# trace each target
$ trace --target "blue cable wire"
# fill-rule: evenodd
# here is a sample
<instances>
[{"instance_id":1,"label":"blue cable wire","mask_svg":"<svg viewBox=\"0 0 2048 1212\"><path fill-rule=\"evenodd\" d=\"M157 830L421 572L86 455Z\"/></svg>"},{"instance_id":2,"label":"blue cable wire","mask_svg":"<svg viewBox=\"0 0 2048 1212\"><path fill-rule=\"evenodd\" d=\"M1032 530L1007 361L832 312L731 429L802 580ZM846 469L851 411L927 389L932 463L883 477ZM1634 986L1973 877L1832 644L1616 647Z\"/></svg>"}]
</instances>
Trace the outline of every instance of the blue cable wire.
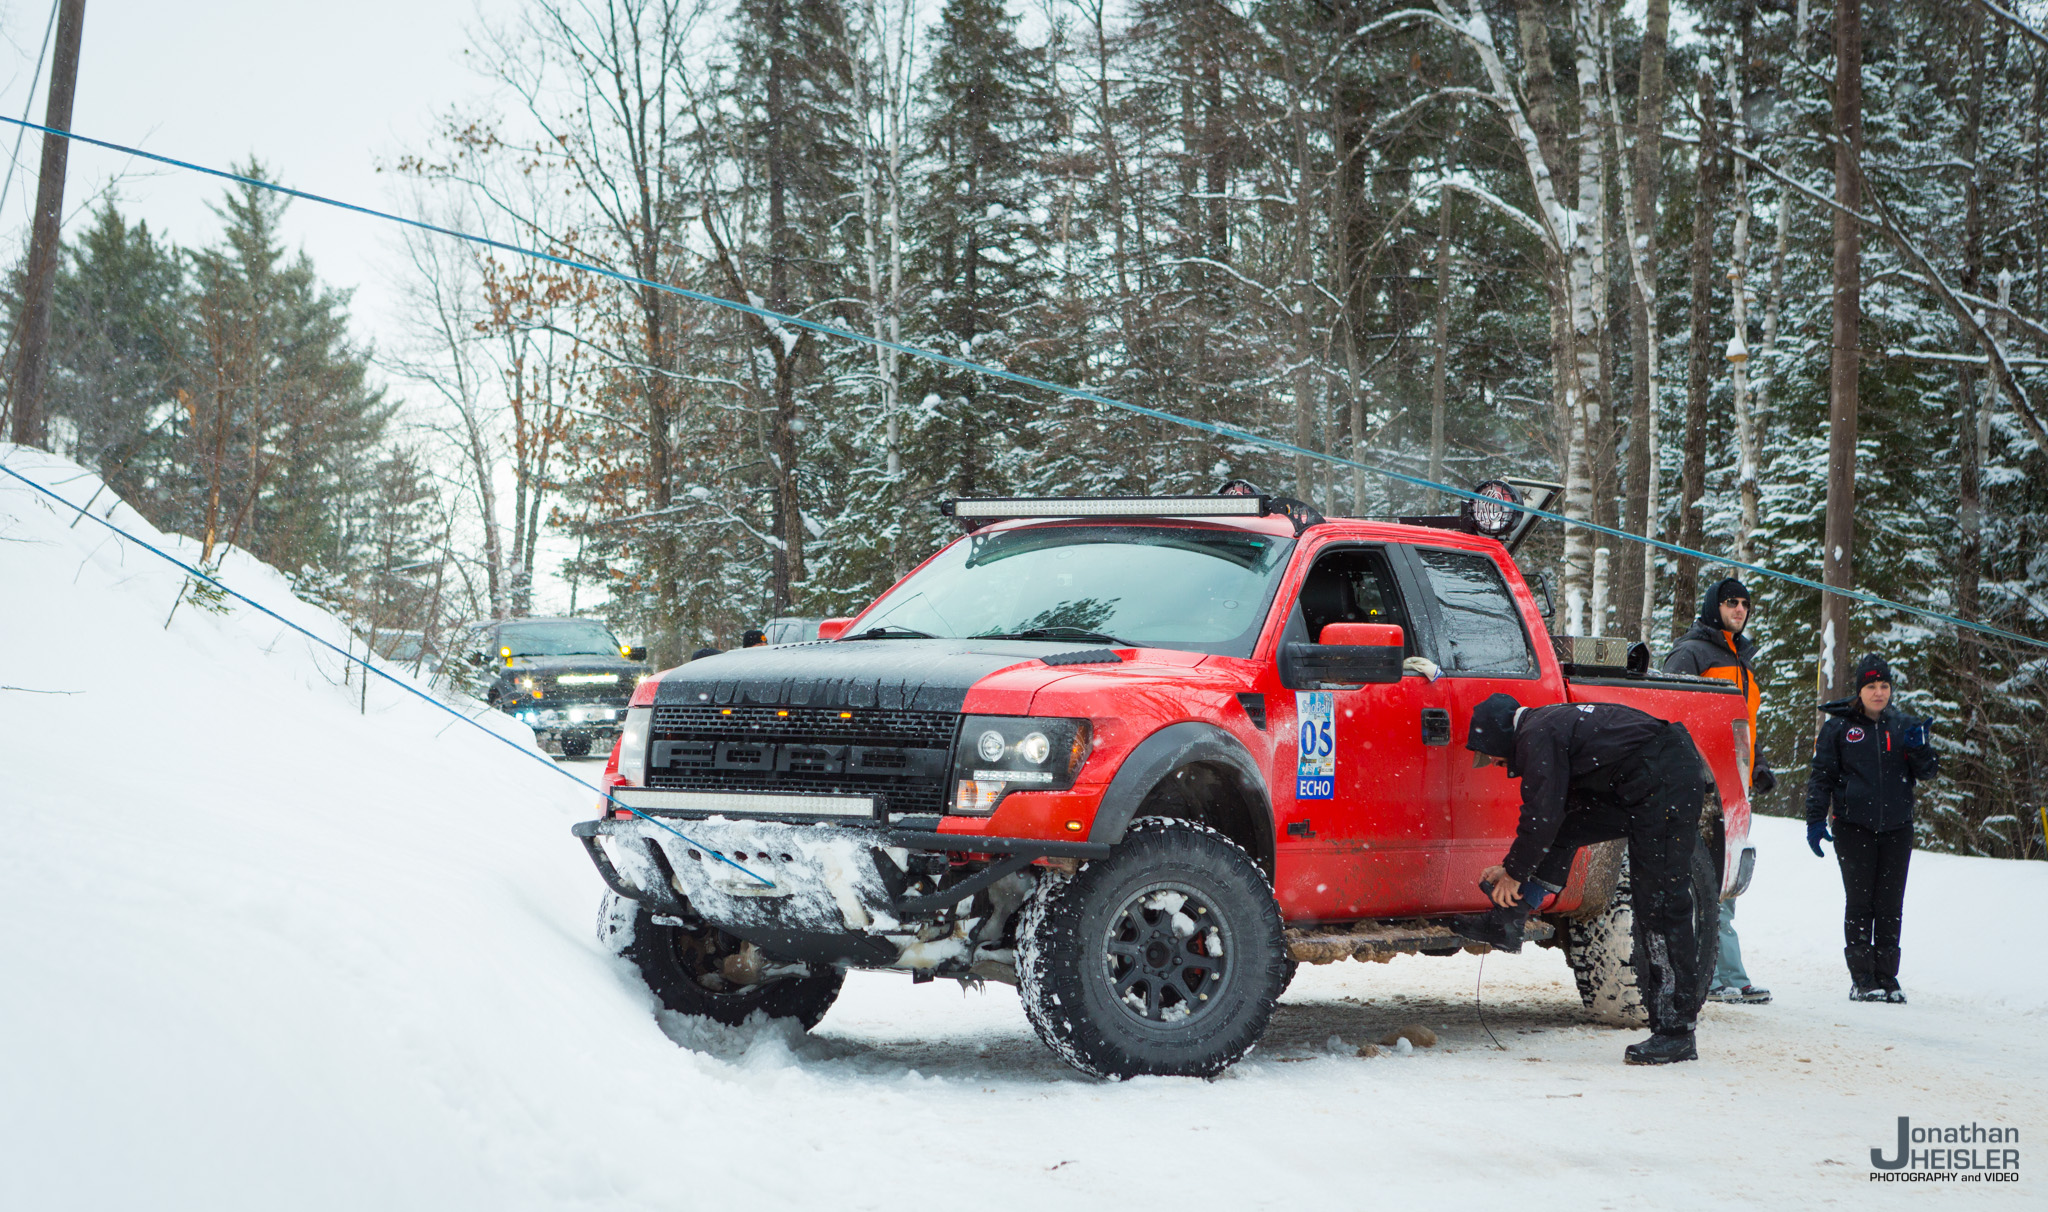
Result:
<instances>
[{"instance_id":1,"label":"blue cable wire","mask_svg":"<svg viewBox=\"0 0 2048 1212\"><path fill-rule=\"evenodd\" d=\"M525 757L535 760L634 816L668 832L769 888L776 885L710 847L695 841L666 823L623 803L548 758L523 747L384 670L376 668L368 660L336 646L205 573L76 504L0 462L0 471L141 547L335 653L474 728Z\"/></svg>"},{"instance_id":2,"label":"blue cable wire","mask_svg":"<svg viewBox=\"0 0 2048 1212\"><path fill-rule=\"evenodd\" d=\"M1314 450L1231 426L1187 417L901 343L689 289L642 278L624 272L187 161L2 115L0 121L175 167L577 270L833 337L888 350L965 371L983 375L1288 453L1360 470L1415 487L1430 489L1461 499L1508 505L1474 491ZM1974 631L2026 646L2048 649L2048 642L1980 623L1694 549L1523 504L1507 506L1533 516L1834 595Z\"/></svg>"}]
</instances>

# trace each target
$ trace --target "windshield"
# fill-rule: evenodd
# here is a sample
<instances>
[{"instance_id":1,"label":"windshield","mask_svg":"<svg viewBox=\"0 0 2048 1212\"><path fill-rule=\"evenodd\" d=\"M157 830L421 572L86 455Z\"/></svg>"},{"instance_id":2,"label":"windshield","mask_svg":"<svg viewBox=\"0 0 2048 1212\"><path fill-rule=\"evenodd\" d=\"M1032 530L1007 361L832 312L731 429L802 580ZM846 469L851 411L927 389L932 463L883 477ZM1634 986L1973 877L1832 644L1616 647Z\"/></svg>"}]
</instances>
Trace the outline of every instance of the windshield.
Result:
<instances>
[{"instance_id":1,"label":"windshield","mask_svg":"<svg viewBox=\"0 0 2048 1212\"><path fill-rule=\"evenodd\" d=\"M1177 648L1242 657L1249 656L1294 540L1230 530L1175 526L1061 525L974 535L954 545L878 602L858 625L858 635L877 628L949 638L1008 636Z\"/></svg>"},{"instance_id":2,"label":"windshield","mask_svg":"<svg viewBox=\"0 0 2048 1212\"><path fill-rule=\"evenodd\" d=\"M547 622L527 622L507 624L500 629L500 645L510 649L511 656L619 655L619 647L611 632L600 624L585 619Z\"/></svg>"}]
</instances>

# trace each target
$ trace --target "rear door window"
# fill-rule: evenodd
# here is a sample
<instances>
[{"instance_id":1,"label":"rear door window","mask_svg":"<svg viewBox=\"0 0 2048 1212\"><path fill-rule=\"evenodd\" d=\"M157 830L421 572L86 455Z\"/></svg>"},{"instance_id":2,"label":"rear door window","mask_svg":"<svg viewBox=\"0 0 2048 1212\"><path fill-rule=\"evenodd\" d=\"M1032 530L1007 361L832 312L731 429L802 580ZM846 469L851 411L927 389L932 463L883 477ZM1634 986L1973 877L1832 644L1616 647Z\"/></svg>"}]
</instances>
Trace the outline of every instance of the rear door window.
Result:
<instances>
[{"instance_id":1,"label":"rear door window","mask_svg":"<svg viewBox=\"0 0 2048 1212\"><path fill-rule=\"evenodd\" d=\"M1518 608L1495 562L1483 553L1426 548L1416 550L1430 589L1437 618L1440 661L1446 673L1533 678L1539 670Z\"/></svg>"}]
</instances>

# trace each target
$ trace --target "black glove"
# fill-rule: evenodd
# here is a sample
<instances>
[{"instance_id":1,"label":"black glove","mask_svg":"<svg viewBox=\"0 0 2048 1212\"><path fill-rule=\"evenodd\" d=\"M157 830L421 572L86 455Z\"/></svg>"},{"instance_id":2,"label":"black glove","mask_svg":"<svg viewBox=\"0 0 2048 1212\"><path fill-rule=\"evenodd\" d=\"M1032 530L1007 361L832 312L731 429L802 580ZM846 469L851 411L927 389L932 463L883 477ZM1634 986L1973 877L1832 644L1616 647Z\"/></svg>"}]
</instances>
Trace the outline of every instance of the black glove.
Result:
<instances>
[{"instance_id":1,"label":"black glove","mask_svg":"<svg viewBox=\"0 0 2048 1212\"><path fill-rule=\"evenodd\" d=\"M1825 820L1809 822L1807 829L1807 841L1814 854L1820 857L1825 857L1825 853L1821 848L1821 841L1834 841Z\"/></svg>"},{"instance_id":2,"label":"black glove","mask_svg":"<svg viewBox=\"0 0 2048 1212\"><path fill-rule=\"evenodd\" d=\"M1776 788L1777 781L1773 772L1759 755L1755 762L1752 775L1751 790L1753 794L1768 794Z\"/></svg>"},{"instance_id":3,"label":"black glove","mask_svg":"<svg viewBox=\"0 0 2048 1212\"><path fill-rule=\"evenodd\" d=\"M1902 742L1907 749L1917 749L1927 746L1930 741L1930 721L1924 718L1912 720L1902 735Z\"/></svg>"}]
</instances>

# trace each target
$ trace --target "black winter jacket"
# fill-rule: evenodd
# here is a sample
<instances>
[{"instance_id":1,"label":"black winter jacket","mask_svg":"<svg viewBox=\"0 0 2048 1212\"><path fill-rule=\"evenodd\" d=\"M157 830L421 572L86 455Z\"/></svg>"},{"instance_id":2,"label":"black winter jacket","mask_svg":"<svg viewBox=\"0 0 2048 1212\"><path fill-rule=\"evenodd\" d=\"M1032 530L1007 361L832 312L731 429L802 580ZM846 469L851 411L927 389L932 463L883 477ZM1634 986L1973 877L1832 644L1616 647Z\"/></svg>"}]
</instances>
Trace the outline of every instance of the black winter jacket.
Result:
<instances>
[{"instance_id":1,"label":"black winter jacket","mask_svg":"<svg viewBox=\"0 0 2048 1212\"><path fill-rule=\"evenodd\" d=\"M1908 827L1913 823L1914 784L1939 774L1938 756L1930 744L1907 748L1907 735L1926 722L1887 706L1875 722L1864 715L1859 700L1853 696L1821 705L1828 717L1819 731L1807 789L1806 816L1809 824L1826 820L1830 815L1879 832Z\"/></svg>"},{"instance_id":2,"label":"black winter jacket","mask_svg":"<svg viewBox=\"0 0 2048 1212\"><path fill-rule=\"evenodd\" d=\"M1728 632L1716 623L1696 621L1674 647L1661 666L1665 672L1718 678L1732 682L1743 692L1750 730L1753 790L1767 793L1775 787L1776 780L1763 755L1757 750L1760 680L1754 665L1755 643L1745 634Z\"/></svg>"},{"instance_id":3,"label":"black winter jacket","mask_svg":"<svg viewBox=\"0 0 2048 1212\"><path fill-rule=\"evenodd\" d=\"M1552 704L1520 712L1507 773L1521 781L1522 803L1516 837L1502 863L1509 875L1519 881L1531 878L1556 837L1568 809L1583 800L1612 798L1603 776L1622 761L1663 735L1672 726L1638 709L1616 704ZM1603 784L1603 793L1587 797L1587 784Z\"/></svg>"}]
</instances>

